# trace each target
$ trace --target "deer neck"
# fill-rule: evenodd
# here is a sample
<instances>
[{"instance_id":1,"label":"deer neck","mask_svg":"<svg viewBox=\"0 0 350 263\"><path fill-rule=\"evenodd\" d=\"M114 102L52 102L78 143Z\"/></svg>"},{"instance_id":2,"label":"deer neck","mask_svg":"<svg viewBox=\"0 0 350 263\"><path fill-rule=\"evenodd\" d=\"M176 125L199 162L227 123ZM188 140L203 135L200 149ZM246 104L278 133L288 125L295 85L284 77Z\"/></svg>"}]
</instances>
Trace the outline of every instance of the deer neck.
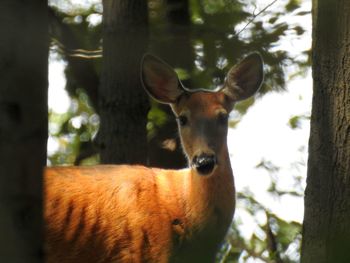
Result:
<instances>
[{"instance_id":1,"label":"deer neck","mask_svg":"<svg viewBox=\"0 0 350 263\"><path fill-rule=\"evenodd\" d=\"M191 168L189 179L191 188L187 192L187 198L188 202L187 211L188 221L201 226L207 225L216 228L221 227L227 230L227 227L231 222L235 206L235 197L234 180L227 147L225 144L218 158L219 162L212 175L206 176L199 175L197 171Z\"/></svg>"}]
</instances>

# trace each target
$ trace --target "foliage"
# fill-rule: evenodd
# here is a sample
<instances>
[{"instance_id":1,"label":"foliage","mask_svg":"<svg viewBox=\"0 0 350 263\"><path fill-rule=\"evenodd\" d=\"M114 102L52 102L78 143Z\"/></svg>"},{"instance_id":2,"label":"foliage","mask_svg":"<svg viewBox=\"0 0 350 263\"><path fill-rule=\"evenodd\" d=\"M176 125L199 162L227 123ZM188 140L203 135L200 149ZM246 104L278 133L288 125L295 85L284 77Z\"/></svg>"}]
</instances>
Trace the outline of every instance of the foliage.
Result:
<instances>
[{"instance_id":1,"label":"foliage","mask_svg":"<svg viewBox=\"0 0 350 263\"><path fill-rule=\"evenodd\" d=\"M166 6L165 1L150 0L151 24L151 39L150 48L153 53L159 54L167 61L173 65L182 67L182 72L186 72L185 77L181 79L188 88L205 88L214 89L223 85L226 72L241 58L242 54L247 54L254 51L258 51L262 54L265 64L265 79L263 87L259 91L258 97L270 91L280 91L284 90L286 74L302 74L309 65L308 50L304 51L296 56L279 45L280 41L288 36L290 40L301 37L305 31L302 26L295 23L288 23L283 20L285 13L291 12L296 17L308 14L306 12L298 12L301 2L292 0L277 8L273 5L258 16L255 12L257 1L246 2L234 1L207 1L190 0L190 23L185 25L179 24L171 24L166 14L167 10L176 7ZM245 113L250 106L254 104L254 98L237 104L236 109L238 113L231 126L235 125ZM183 49L173 54L174 43L178 43ZM179 41L179 34L186 35L188 44ZM287 70L293 67L293 72ZM181 28L186 26L187 30Z\"/></svg>"},{"instance_id":2,"label":"foliage","mask_svg":"<svg viewBox=\"0 0 350 263\"><path fill-rule=\"evenodd\" d=\"M148 135L149 139L150 139L157 135L157 129L162 126L168 121L168 117L166 113L159 108L159 104L154 101L151 101L151 109L148 114L148 118L149 122L147 123L147 127Z\"/></svg>"},{"instance_id":3,"label":"foliage","mask_svg":"<svg viewBox=\"0 0 350 263\"><path fill-rule=\"evenodd\" d=\"M79 154L78 150L83 150L87 143L93 139L97 132L99 124L99 119L97 115L89 104L88 99L83 90L78 89L72 98L69 110L63 114L58 114L50 110L49 114L50 124L49 122L50 139L57 143L58 151L48 156L51 165L71 164L75 162L76 155ZM98 162L98 157L96 157L84 160L84 164L93 164Z\"/></svg>"},{"instance_id":4,"label":"foliage","mask_svg":"<svg viewBox=\"0 0 350 263\"><path fill-rule=\"evenodd\" d=\"M299 262L300 255L301 235L301 224L298 222L289 222L275 214L267 207L262 204L248 188L237 194L237 210L235 218L229 234L217 258L217 262L277 262ZM269 191L273 197L278 199L284 195L288 195L302 197L303 193L299 175L293 177L294 184L292 189L286 189L280 186L277 179L281 172L280 168L274 165L271 161L262 160L256 167L258 169L265 169L269 174L271 178ZM246 222L250 217L254 219L249 225L255 229L251 231L251 235L243 234L240 229L244 229ZM296 167L305 164L294 164Z\"/></svg>"},{"instance_id":5,"label":"foliage","mask_svg":"<svg viewBox=\"0 0 350 263\"><path fill-rule=\"evenodd\" d=\"M292 129L295 129L300 128L301 124L301 121L304 119L310 119L310 117L305 115L296 115L294 116L293 116L289 119L288 124Z\"/></svg>"},{"instance_id":6,"label":"foliage","mask_svg":"<svg viewBox=\"0 0 350 263\"><path fill-rule=\"evenodd\" d=\"M237 202L239 206L247 212L253 217L263 217L263 220L256 219L256 230L246 239L240 231L240 226L244 224L240 219L236 217L224 244L220 252L217 257L217 262L277 262L299 262L299 255L301 240L301 224L297 222L288 222L279 217L271 212L254 198L254 195L248 189L245 192L239 193Z\"/></svg>"},{"instance_id":7,"label":"foliage","mask_svg":"<svg viewBox=\"0 0 350 263\"><path fill-rule=\"evenodd\" d=\"M241 55L258 50L264 58L266 78L258 97L272 91L283 91L287 76L302 74L310 63L308 49L296 55L278 45L281 40L288 37L289 39L302 37L305 31L302 25L286 22L284 18L286 12L297 17L310 14L299 10L302 1L296 0L283 1L279 6L273 5L260 14L257 9L258 0L244 1L234 0L189 0L189 21L186 25L174 23L169 17L169 11L175 6L167 5L171 1L149 0L150 28L150 50L174 66L184 84L190 88L206 88L213 89L223 85L226 71L240 59ZM67 83L66 88L72 100L69 110L63 115L50 111L50 138L56 143L56 151L48 157L51 164L73 164L80 155L85 156L84 152L94 153L92 144L98 129L98 110L94 93L80 80L86 76L99 75L100 68L101 22L101 2L91 0L87 5L74 8L70 0L60 1L51 0L50 5L66 30L51 25L52 37L52 49L59 53L67 63L66 72ZM238 217L233 224L217 258L217 262L245 262L251 260L255 262L299 262L299 257L301 225L296 222L287 222L262 205L248 189L238 194ZM295 177L296 189L280 189L277 178L280 170L270 162L263 159L256 169L265 169L271 176L271 185L269 191L277 198L284 195L293 195L298 196L302 194L299 177ZM156 103L152 102L152 108L148 115L149 121L147 127L150 139L156 135L158 130L167 122L169 117ZM230 126L234 128L255 100L253 98L237 104ZM239 216L242 211L255 219L256 229L251 236L244 236L240 229L244 223ZM77 60L85 65L88 61L91 65L85 76L75 69ZM289 121L290 128L298 128L304 116L294 116ZM93 155L87 163L98 163L98 156ZM180 36L185 36L179 44L183 48L179 49L175 46Z\"/></svg>"}]
</instances>

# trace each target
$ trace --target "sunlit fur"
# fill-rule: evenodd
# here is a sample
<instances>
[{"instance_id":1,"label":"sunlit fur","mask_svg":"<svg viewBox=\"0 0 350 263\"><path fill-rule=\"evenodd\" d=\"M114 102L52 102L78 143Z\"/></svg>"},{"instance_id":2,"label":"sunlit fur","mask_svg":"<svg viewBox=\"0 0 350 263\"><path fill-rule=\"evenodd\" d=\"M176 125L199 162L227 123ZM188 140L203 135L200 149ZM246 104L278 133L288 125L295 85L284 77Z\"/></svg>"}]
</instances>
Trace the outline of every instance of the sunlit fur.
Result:
<instances>
[{"instance_id":1,"label":"sunlit fur","mask_svg":"<svg viewBox=\"0 0 350 263\"><path fill-rule=\"evenodd\" d=\"M234 190L233 179L226 142L227 126L218 130L214 125L219 111L230 111L233 106L226 101L223 93L214 93L198 92L182 99L173 108L176 114L181 114L185 111L190 115L189 126L180 130L183 145L189 159L197 152L214 151L218 157L218 165L210 176L201 176L194 170L189 169L179 170L166 170L127 165L113 166L71 167L47 168L45 175L45 195L46 245L47 259L49 263L92 262L213 262L220 243L223 239L232 219L234 208Z\"/></svg>"}]
</instances>

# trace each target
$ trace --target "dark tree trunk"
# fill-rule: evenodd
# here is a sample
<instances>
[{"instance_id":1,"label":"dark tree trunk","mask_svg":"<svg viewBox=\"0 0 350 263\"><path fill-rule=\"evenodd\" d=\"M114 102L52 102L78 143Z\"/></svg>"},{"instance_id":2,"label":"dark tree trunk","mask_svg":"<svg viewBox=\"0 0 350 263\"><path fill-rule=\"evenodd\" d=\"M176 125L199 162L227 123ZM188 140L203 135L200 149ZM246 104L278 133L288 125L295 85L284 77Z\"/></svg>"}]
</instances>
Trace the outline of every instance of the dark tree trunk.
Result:
<instances>
[{"instance_id":1,"label":"dark tree trunk","mask_svg":"<svg viewBox=\"0 0 350 263\"><path fill-rule=\"evenodd\" d=\"M99 92L99 108L101 123L98 142L99 140L101 163L132 163L145 164L147 159L147 135L146 128L149 105L148 96L141 86L140 79L140 61L142 56L146 49L148 32L148 23L147 0L103 0L103 60L102 83Z\"/></svg>"},{"instance_id":2,"label":"dark tree trunk","mask_svg":"<svg viewBox=\"0 0 350 263\"><path fill-rule=\"evenodd\" d=\"M0 262L13 263L11 262L22 263L42 262L42 173L46 160L47 121L48 41L47 1L43 0L22 1L18 0L4 0L0 5L0 157Z\"/></svg>"},{"instance_id":3,"label":"dark tree trunk","mask_svg":"<svg viewBox=\"0 0 350 263\"><path fill-rule=\"evenodd\" d=\"M314 89L309 147L309 156L307 182L307 187L305 193L305 212L303 232L302 263L333 263L350 262L350 15L350 2L346 0L314 0L313 5L313 67Z\"/></svg>"},{"instance_id":4,"label":"dark tree trunk","mask_svg":"<svg viewBox=\"0 0 350 263\"><path fill-rule=\"evenodd\" d=\"M185 69L189 72L193 71L194 59L194 53L191 41L191 21L189 9L189 0L166 0L166 9L167 29L160 38L163 42L156 39L155 48L156 53L174 67L180 67ZM188 165L183 153L177 131L177 124L169 106L165 105L159 105L160 108L167 114L168 120L163 126L159 128L155 137L150 140L149 147L149 162L151 166L179 169ZM191 87L188 81L184 84Z\"/></svg>"},{"instance_id":5,"label":"dark tree trunk","mask_svg":"<svg viewBox=\"0 0 350 263\"><path fill-rule=\"evenodd\" d=\"M191 72L193 68L194 62L194 53L191 40L192 28L192 24L189 9L189 0L166 0L166 6L167 30L168 35L163 38L168 40L168 44L166 41L162 49L164 53L165 51L164 57L175 67L181 67Z\"/></svg>"}]
</instances>

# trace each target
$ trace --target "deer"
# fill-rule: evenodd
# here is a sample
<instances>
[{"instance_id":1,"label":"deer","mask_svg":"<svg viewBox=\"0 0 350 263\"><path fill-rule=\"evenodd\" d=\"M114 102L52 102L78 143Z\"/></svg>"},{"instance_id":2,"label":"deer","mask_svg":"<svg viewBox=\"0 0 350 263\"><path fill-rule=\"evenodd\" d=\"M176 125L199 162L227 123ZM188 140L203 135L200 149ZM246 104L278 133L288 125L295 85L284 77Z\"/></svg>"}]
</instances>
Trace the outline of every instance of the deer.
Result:
<instances>
[{"instance_id":1,"label":"deer","mask_svg":"<svg viewBox=\"0 0 350 263\"><path fill-rule=\"evenodd\" d=\"M227 138L229 115L236 102L254 95L263 82L263 62L259 53L251 53L229 70L222 87L212 91L200 88L195 90L189 89L184 86L173 68L161 59L151 54L145 54L141 62L141 82L147 93L158 102L170 105L178 123L178 130L183 150L188 160L188 167L180 170L171 170L134 165L109 165L46 167L44 174L44 222L46 263L74 263L78 262L91 263L141 262L178 263L214 262L218 251L232 222L235 209L235 188L227 144Z\"/></svg>"}]
</instances>

